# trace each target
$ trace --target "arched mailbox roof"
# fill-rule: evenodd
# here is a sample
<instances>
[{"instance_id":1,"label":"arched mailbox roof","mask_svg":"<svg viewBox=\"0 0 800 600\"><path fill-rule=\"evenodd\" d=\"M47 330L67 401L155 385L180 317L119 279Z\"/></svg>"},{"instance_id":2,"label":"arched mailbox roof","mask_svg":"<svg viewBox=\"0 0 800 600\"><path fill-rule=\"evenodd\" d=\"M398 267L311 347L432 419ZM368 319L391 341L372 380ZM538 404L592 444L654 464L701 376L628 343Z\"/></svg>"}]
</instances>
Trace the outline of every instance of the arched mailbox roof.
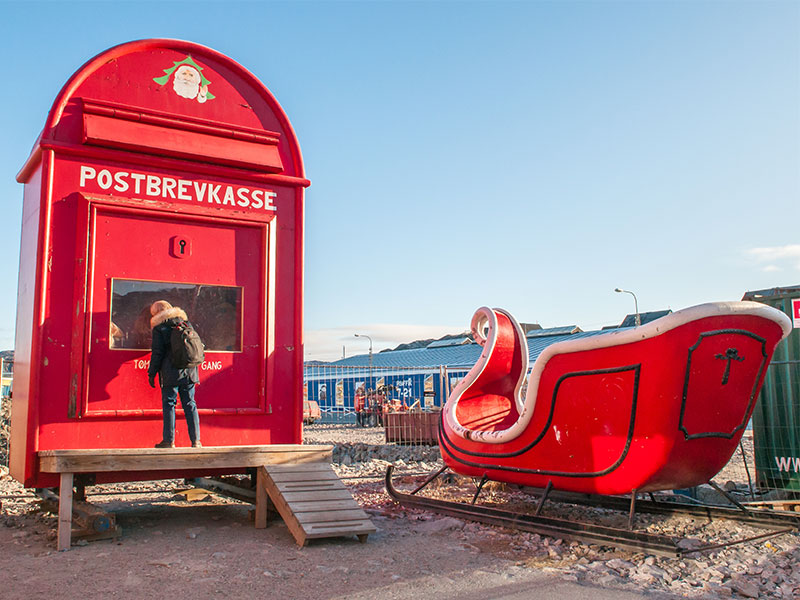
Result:
<instances>
[{"instance_id":1,"label":"arched mailbox roof","mask_svg":"<svg viewBox=\"0 0 800 600\"><path fill-rule=\"evenodd\" d=\"M119 45L103 52L83 65L67 82L54 102L41 135L28 162L17 177L24 182L38 162L41 148L86 146L131 151L234 167L292 178L305 186L302 158L295 134L286 115L270 91L249 71L228 57L207 47L186 41L166 39L147 39Z\"/></svg>"}]
</instances>

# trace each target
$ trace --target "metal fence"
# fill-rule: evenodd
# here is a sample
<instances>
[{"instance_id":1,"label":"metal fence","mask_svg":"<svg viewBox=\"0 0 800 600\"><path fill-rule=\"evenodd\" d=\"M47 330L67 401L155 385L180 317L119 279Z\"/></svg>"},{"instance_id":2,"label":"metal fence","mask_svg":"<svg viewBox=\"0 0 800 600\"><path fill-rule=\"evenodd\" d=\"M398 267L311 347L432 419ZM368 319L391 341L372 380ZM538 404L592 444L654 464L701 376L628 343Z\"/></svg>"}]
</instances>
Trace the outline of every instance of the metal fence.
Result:
<instances>
[{"instance_id":1,"label":"metal fence","mask_svg":"<svg viewBox=\"0 0 800 600\"><path fill-rule=\"evenodd\" d=\"M800 498L800 360L775 360L769 366L760 398L753 415L753 457L756 485L758 489L765 493L771 492L775 499L789 498L796 499Z\"/></svg>"},{"instance_id":2,"label":"metal fence","mask_svg":"<svg viewBox=\"0 0 800 600\"><path fill-rule=\"evenodd\" d=\"M427 368L349 367L311 364L304 368L304 394L306 421L318 420L323 423L349 423L361 427L383 427L399 418L393 415L436 413L440 410L453 386L465 375L468 369L454 369L443 366ZM319 408L319 418L312 415Z\"/></svg>"}]
</instances>

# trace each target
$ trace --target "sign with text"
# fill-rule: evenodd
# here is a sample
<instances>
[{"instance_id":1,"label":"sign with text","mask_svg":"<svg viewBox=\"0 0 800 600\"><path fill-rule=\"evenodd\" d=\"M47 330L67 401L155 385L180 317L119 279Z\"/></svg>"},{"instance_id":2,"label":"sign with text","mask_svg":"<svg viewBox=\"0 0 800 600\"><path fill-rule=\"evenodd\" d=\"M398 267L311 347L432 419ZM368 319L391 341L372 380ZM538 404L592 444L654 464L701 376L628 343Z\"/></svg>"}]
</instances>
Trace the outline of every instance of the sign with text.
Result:
<instances>
[{"instance_id":1,"label":"sign with text","mask_svg":"<svg viewBox=\"0 0 800 600\"><path fill-rule=\"evenodd\" d=\"M791 305L792 309L793 327L796 328L800 328L800 299L792 299Z\"/></svg>"},{"instance_id":2,"label":"sign with text","mask_svg":"<svg viewBox=\"0 0 800 600\"><path fill-rule=\"evenodd\" d=\"M140 197L203 203L258 210L275 211L276 207L273 202L277 195L274 191L236 185L216 184L206 181L200 181L113 169L97 169L91 166L81 165L79 187L82 190L106 192L114 191Z\"/></svg>"}]
</instances>

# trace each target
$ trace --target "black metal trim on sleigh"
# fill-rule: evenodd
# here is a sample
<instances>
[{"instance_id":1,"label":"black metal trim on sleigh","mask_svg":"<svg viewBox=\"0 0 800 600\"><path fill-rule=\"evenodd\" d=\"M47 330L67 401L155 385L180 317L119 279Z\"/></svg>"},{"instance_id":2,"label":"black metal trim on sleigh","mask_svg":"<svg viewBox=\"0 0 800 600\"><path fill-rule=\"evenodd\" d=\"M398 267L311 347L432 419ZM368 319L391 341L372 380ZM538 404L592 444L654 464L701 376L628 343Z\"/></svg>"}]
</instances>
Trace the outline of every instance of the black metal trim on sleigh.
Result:
<instances>
[{"instance_id":1,"label":"black metal trim on sleigh","mask_svg":"<svg viewBox=\"0 0 800 600\"><path fill-rule=\"evenodd\" d=\"M622 367L575 372L562 375L554 387L548 419L539 435L527 445L513 452L497 453L476 452L463 449L457 445L448 437L443 425L444 410L439 422L440 447L454 460L469 467L511 472L564 477L574 477L579 478L603 476L613 472L624 462L632 442L638 398L639 380L641 367L641 363ZM611 465L604 470L587 473L576 473L514 467L492 464L485 464L465 460L452 453L451 448L464 455L486 458L509 458L518 456L527 452L540 442L548 431L553 418L558 393L560 386L563 381L572 377L624 372L633 370L634 378L629 425L625 445L619 458Z\"/></svg>"},{"instance_id":2,"label":"black metal trim on sleigh","mask_svg":"<svg viewBox=\"0 0 800 600\"><path fill-rule=\"evenodd\" d=\"M686 366L679 421L679 430L683 432L685 440L708 438L718 438L731 439L738 432L744 429L747 425L748 417L756 399L756 391L763 375L767 364L766 339L749 331L740 329L723 329L700 333L694 345L689 348ZM688 390L691 372L692 353L699 347L704 338L724 334L734 334L749 337L761 343L762 360L750 394L750 398L741 423L729 433L720 431L716 432L690 433L684 425L684 418L688 397Z\"/></svg>"}]
</instances>

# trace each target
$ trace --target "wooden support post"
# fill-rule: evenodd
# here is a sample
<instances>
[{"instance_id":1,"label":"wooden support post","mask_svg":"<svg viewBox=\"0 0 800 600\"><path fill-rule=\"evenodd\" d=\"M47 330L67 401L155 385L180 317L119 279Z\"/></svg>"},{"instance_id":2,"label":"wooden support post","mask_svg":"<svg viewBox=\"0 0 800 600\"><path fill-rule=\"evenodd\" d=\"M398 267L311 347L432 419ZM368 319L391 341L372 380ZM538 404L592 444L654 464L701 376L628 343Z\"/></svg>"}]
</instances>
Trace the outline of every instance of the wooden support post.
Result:
<instances>
[{"instance_id":1,"label":"wooden support post","mask_svg":"<svg viewBox=\"0 0 800 600\"><path fill-rule=\"evenodd\" d=\"M541 498L540 498L534 513L535 516L538 516L540 513L549 494L553 487L552 480L549 480L547 485L543 492Z\"/></svg>"},{"instance_id":2,"label":"wooden support post","mask_svg":"<svg viewBox=\"0 0 800 600\"><path fill-rule=\"evenodd\" d=\"M446 464L434 474L427 479L410 493L411 495L415 495L435 479L447 469L449 468Z\"/></svg>"},{"instance_id":3,"label":"wooden support post","mask_svg":"<svg viewBox=\"0 0 800 600\"><path fill-rule=\"evenodd\" d=\"M629 530L633 530L635 515L635 509L638 493L636 489L633 489L631 495L631 499L629 512L628 527Z\"/></svg>"},{"instance_id":4,"label":"wooden support post","mask_svg":"<svg viewBox=\"0 0 800 600\"><path fill-rule=\"evenodd\" d=\"M73 485L74 474L70 472L71 473L61 473L60 479L59 498L58 532L57 537L57 547L58 551L70 550L71 544Z\"/></svg>"},{"instance_id":5,"label":"wooden support post","mask_svg":"<svg viewBox=\"0 0 800 600\"><path fill-rule=\"evenodd\" d=\"M256 495L255 522L255 528L262 529L267 527L268 495L266 487L265 474L263 467L259 467L257 470Z\"/></svg>"},{"instance_id":6,"label":"wooden support post","mask_svg":"<svg viewBox=\"0 0 800 600\"><path fill-rule=\"evenodd\" d=\"M486 483L488 480L488 475L484 474L480 482L477 487L477 489L473 498L471 502L472 505L474 505L483 487Z\"/></svg>"}]
</instances>

